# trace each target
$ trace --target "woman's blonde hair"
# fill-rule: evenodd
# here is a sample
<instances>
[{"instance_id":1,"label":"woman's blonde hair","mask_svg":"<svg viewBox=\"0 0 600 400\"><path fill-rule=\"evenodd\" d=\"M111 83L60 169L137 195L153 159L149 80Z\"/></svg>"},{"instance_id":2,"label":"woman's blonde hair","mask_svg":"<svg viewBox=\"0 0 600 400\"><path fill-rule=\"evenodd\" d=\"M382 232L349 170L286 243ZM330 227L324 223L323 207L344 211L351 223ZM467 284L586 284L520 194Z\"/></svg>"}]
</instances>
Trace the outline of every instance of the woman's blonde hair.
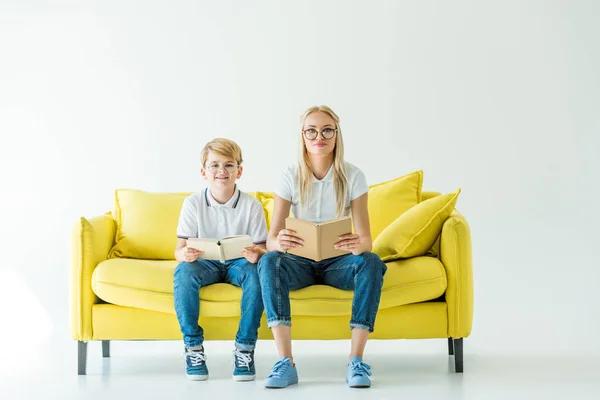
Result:
<instances>
[{"instance_id":1,"label":"woman's blonde hair","mask_svg":"<svg viewBox=\"0 0 600 400\"><path fill-rule=\"evenodd\" d=\"M298 178L300 194L300 204L306 204L310 198L311 194L313 173L311 168L309 156L304 141L303 131L305 119L314 112L322 112L327 114L334 120L336 131L334 153L334 163L333 176L336 199L336 212L338 217L342 216L344 211L346 202L348 197L347 192L348 180L345 168L343 155L344 151L342 134L338 116L332 109L326 106L312 106L304 112L300 118L301 126L298 167Z\"/></svg>"},{"instance_id":2,"label":"woman's blonde hair","mask_svg":"<svg viewBox=\"0 0 600 400\"><path fill-rule=\"evenodd\" d=\"M224 157L228 157L234 159L238 165L242 165L242 152L240 147L233 141L228 139L222 138L216 138L209 142L205 145L201 152L201 158L202 166L204 167L210 152L215 153Z\"/></svg>"}]
</instances>

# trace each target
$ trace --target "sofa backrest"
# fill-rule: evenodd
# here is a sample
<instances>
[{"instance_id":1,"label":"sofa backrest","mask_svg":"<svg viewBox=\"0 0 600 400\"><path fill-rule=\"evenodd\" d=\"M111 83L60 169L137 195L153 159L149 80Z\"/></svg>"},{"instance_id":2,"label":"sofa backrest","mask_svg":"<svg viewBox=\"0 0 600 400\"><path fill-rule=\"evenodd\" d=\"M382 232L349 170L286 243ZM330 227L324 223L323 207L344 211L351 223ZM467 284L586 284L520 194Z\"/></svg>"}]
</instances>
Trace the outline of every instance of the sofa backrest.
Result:
<instances>
[{"instance_id":1,"label":"sofa backrest","mask_svg":"<svg viewBox=\"0 0 600 400\"><path fill-rule=\"evenodd\" d=\"M180 212L184 199L192 193L155 193L129 189L120 189L115 191L115 202L113 214L116 225L115 245L109 254L110 258L173 259L177 241L176 232ZM436 192L426 192L422 194L422 171L416 171L398 178L371 186L369 192L369 213L371 221L371 232L373 241L380 232L400 215L424 199L435 196ZM272 192L246 192L259 200L263 207L268 229L273 215L274 196Z\"/></svg>"}]
</instances>

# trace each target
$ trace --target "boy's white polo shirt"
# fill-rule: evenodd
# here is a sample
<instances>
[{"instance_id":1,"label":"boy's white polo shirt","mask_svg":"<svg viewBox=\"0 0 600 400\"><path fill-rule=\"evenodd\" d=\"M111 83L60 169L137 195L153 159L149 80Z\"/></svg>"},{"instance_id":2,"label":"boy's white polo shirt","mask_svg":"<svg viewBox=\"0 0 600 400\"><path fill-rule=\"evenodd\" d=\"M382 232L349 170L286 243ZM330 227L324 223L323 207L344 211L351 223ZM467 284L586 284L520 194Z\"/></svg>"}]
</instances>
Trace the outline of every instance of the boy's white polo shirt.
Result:
<instances>
[{"instance_id":1,"label":"boy's white polo shirt","mask_svg":"<svg viewBox=\"0 0 600 400\"><path fill-rule=\"evenodd\" d=\"M177 237L183 239L201 237L219 239L223 237L235 235L250 235L255 244L265 243L267 239L266 222L262 205L257 199L236 188L233 195L225 204L219 204L213 197L208 188L200 192L195 193L185 198L181 211L177 231Z\"/></svg>"},{"instance_id":2,"label":"boy's white polo shirt","mask_svg":"<svg viewBox=\"0 0 600 400\"><path fill-rule=\"evenodd\" d=\"M312 188L311 197L306 204L300 205L300 197L298 177L298 166L294 165L287 168L283 173L280 178L276 188L275 193L280 197L291 202L291 211L296 218L302 219L318 223L337 218L335 188L333 177L333 164L325 177L321 180L316 179L313 174L312 181ZM347 162L344 163L348 181L348 194L343 216L350 216L351 208L351 201L368 192L369 188L364 173L357 167Z\"/></svg>"}]
</instances>

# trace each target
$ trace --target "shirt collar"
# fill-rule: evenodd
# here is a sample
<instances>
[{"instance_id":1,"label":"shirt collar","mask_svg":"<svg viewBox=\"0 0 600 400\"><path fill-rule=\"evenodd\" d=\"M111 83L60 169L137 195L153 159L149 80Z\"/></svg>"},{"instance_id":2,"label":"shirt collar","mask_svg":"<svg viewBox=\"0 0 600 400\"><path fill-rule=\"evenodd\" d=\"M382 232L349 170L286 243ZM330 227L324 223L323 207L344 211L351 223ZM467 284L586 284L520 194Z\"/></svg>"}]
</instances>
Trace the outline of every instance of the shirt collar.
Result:
<instances>
[{"instance_id":1,"label":"shirt collar","mask_svg":"<svg viewBox=\"0 0 600 400\"><path fill-rule=\"evenodd\" d=\"M238 204L241 195L241 191L237 188L237 184L234 190L234 192L232 196L225 204L221 204L216 201L208 188L205 188L205 195L206 205L209 207L219 207L236 208Z\"/></svg>"},{"instance_id":2,"label":"shirt collar","mask_svg":"<svg viewBox=\"0 0 600 400\"><path fill-rule=\"evenodd\" d=\"M319 180L314 176L314 173L312 176L312 183L319 182L329 182L333 181L333 178L334 164L332 164L326 175L323 179Z\"/></svg>"}]
</instances>

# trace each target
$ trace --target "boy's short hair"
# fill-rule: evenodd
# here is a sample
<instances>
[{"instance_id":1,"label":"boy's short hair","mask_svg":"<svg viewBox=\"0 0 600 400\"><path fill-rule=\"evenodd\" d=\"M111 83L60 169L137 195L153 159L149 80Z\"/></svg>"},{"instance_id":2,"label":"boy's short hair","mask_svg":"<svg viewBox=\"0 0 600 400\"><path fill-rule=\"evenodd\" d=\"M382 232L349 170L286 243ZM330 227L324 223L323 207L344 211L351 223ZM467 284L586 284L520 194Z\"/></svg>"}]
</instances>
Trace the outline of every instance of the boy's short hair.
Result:
<instances>
[{"instance_id":1,"label":"boy's short hair","mask_svg":"<svg viewBox=\"0 0 600 400\"><path fill-rule=\"evenodd\" d=\"M209 153L212 152L218 154L222 156L231 158L235 160L239 166L242 164L242 154L241 149L236 143L231 140L223 138L216 138L206 144L202 150L201 155L201 160L203 167L207 160Z\"/></svg>"}]
</instances>

